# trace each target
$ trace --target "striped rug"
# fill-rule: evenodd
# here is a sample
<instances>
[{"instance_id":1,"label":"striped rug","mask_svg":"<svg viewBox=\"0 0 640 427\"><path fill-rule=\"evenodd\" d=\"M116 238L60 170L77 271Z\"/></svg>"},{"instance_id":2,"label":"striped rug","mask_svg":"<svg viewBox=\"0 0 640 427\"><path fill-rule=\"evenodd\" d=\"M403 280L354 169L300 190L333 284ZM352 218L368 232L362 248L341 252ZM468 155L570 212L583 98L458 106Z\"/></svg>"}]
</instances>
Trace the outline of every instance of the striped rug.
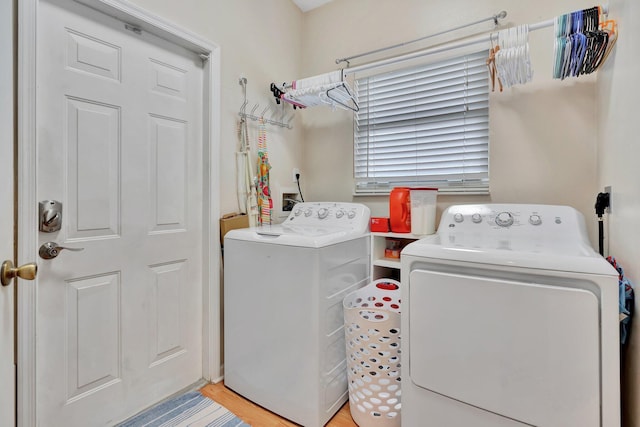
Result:
<instances>
[{"instance_id":1,"label":"striped rug","mask_svg":"<svg viewBox=\"0 0 640 427\"><path fill-rule=\"evenodd\" d=\"M227 409L214 401L204 396L199 391L192 391L161 403L116 426L119 427L250 427Z\"/></svg>"}]
</instances>

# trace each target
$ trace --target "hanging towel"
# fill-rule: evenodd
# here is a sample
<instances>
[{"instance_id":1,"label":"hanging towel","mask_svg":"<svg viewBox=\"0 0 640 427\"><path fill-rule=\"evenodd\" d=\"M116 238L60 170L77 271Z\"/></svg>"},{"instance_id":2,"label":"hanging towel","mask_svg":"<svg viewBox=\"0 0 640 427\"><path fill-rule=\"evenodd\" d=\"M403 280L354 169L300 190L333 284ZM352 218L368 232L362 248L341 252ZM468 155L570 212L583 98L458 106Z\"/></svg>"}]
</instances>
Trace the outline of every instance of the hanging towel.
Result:
<instances>
[{"instance_id":1,"label":"hanging towel","mask_svg":"<svg viewBox=\"0 0 640 427\"><path fill-rule=\"evenodd\" d=\"M238 124L238 133L240 144L240 150L236 154L236 173L237 193L239 209L240 213L248 213L248 208L247 204L250 188L250 183L249 176L250 170L247 170L247 159L248 155L246 142L247 128L246 121L243 117Z\"/></svg>"},{"instance_id":2,"label":"hanging towel","mask_svg":"<svg viewBox=\"0 0 640 427\"><path fill-rule=\"evenodd\" d=\"M323 105L331 105L331 101L327 100L326 91L342 86L341 82L335 83L290 90L283 94L283 99L291 103L303 105L307 107Z\"/></svg>"},{"instance_id":3,"label":"hanging towel","mask_svg":"<svg viewBox=\"0 0 640 427\"><path fill-rule=\"evenodd\" d=\"M606 260L619 272L619 302L620 324L620 343L624 346L627 342L631 325L631 320L634 307L634 292L632 284L625 276L622 267L619 265L614 257L610 256Z\"/></svg>"},{"instance_id":4,"label":"hanging towel","mask_svg":"<svg viewBox=\"0 0 640 427\"><path fill-rule=\"evenodd\" d=\"M292 82L292 89L302 89L316 87L320 86L333 84L342 82L342 70L336 70L328 73L312 77L296 80Z\"/></svg>"},{"instance_id":5,"label":"hanging towel","mask_svg":"<svg viewBox=\"0 0 640 427\"><path fill-rule=\"evenodd\" d=\"M259 224L262 225L271 224L272 216L273 202L271 198L269 179L269 171L271 167L269 163L266 139L266 128L264 120L261 118L259 121L258 144L258 183L257 187L258 197L259 219Z\"/></svg>"},{"instance_id":6,"label":"hanging towel","mask_svg":"<svg viewBox=\"0 0 640 427\"><path fill-rule=\"evenodd\" d=\"M243 117L239 124L240 151L236 153L237 190L239 209L241 213L248 213L249 226L256 226L258 218L258 211L255 185L251 175L251 157L248 136L247 122Z\"/></svg>"}]
</instances>

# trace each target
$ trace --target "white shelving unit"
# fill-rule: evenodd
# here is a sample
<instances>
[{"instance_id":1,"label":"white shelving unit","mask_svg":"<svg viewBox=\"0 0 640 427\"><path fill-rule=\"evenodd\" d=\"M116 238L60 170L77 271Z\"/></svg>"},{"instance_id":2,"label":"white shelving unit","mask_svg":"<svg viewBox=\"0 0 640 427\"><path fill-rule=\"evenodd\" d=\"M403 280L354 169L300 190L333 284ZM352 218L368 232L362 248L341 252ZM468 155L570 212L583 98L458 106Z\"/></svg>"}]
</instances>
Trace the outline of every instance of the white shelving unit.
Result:
<instances>
[{"instance_id":1,"label":"white shelving unit","mask_svg":"<svg viewBox=\"0 0 640 427\"><path fill-rule=\"evenodd\" d=\"M392 238L401 241L402 248L407 244L426 236L420 235L415 235L410 233L376 232L371 232L371 281L381 278L388 278L400 281L400 267L401 269L400 259L386 258L385 253L387 238Z\"/></svg>"}]
</instances>

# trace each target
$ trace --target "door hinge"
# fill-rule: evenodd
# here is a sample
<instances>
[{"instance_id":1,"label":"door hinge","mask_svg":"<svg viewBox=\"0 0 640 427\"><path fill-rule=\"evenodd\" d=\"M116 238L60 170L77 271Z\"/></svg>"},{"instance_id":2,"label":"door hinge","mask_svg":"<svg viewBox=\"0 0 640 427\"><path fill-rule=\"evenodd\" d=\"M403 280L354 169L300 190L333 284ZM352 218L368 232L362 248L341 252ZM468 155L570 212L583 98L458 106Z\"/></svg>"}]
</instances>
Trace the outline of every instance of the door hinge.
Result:
<instances>
[{"instance_id":1,"label":"door hinge","mask_svg":"<svg viewBox=\"0 0 640 427\"><path fill-rule=\"evenodd\" d=\"M125 23L125 29L133 32L138 35L140 35L142 34L142 30L141 28L134 25Z\"/></svg>"}]
</instances>

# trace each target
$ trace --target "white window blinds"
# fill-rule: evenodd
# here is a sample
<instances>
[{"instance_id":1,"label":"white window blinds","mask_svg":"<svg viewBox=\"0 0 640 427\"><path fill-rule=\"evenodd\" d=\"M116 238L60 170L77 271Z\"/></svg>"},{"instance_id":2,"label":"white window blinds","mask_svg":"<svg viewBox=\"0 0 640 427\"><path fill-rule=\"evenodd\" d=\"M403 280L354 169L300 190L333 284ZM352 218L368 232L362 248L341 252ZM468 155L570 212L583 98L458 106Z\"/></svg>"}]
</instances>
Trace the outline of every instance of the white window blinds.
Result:
<instances>
[{"instance_id":1,"label":"white window blinds","mask_svg":"<svg viewBox=\"0 0 640 427\"><path fill-rule=\"evenodd\" d=\"M487 191L489 183L488 171L489 129L487 50L447 60L357 79L355 83L359 106L354 127L354 165L356 193L385 193L395 186L419 186L436 187L445 192L466 192Z\"/></svg>"}]
</instances>

